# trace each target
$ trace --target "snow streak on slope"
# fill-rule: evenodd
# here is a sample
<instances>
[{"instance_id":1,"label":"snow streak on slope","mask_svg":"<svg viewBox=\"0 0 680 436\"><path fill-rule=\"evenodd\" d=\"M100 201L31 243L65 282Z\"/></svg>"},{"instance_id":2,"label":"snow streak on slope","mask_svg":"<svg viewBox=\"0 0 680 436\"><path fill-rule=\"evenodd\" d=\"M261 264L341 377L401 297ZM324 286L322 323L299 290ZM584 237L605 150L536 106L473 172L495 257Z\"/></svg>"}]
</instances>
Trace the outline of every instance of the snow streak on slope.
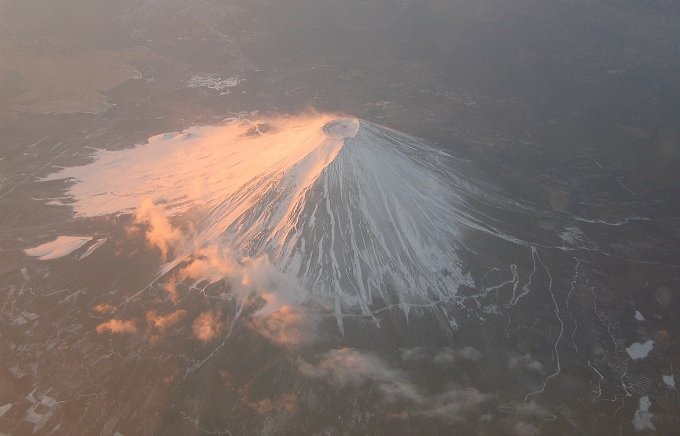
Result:
<instances>
[{"instance_id":1,"label":"snow streak on slope","mask_svg":"<svg viewBox=\"0 0 680 436\"><path fill-rule=\"evenodd\" d=\"M304 117L280 118L257 122L237 121L216 127L195 127L181 133L160 135L133 149L111 152L101 151L91 165L64 169L49 179L77 179L70 189L77 215L87 217L133 210L149 198L173 217L200 217L191 223L193 230L185 243L178 245L162 271L168 271L207 246L215 245L243 257L267 256L277 269L297 278L312 295L332 298L337 309L355 308L366 314L377 304L427 302L453 296L460 285L472 285L472 279L464 273L457 252L461 247L461 226L480 227L466 212L465 196L473 189L451 174L447 167L448 156L428 146L423 141L364 121L328 115L316 115Z\"/></svg>"}]
</instances>

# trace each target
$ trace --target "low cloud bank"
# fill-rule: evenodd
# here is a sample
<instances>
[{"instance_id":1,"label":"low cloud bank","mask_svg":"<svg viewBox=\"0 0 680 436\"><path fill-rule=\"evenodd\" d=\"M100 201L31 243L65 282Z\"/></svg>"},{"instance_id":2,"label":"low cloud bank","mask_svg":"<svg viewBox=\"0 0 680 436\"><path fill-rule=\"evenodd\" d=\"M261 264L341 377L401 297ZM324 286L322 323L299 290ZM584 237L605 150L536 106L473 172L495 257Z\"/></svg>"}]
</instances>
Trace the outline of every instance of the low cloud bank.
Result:
<instances>
[{"instance_id":1,"label":"low cloud bank","mask_svg":"<svg viewBox=\"0 0 680 436\"><path fill-rule=\"evenodd\" d=\"M315 318L306 314L300 305L307 298L308 293L295 277L280 271L263 255L255 258L238 256L225 243L213 242L195 250L187 250L191 238L170 223L163 209L146 198L139 207L135 215L135 226L131 231L143 230L148 245L158 249L165 261L171 254L177 258L169 264L176 267L168 276L163 289L174 303L180 300L178 284L189 283L191 287L219 283L225 283L242 306L247 301L258 301L262 306L250 315L247 326L275 344L286 347L296 347L313 341L313 328L317 322ZM192 327L193 337L204 342L210 342L222 332L224 325L217 312L207 311L194 320ZM174 314L176 318L164 319L152 312L147 317L148 324L161 331L169 321L178 322L179 314ZM180 253L193 253L182 260Z\"/></svg>"},{"instance_id":2,"label":"low cloud bank","mask_svg":"<svg viewBox=\"0 0 680 436\"><path fill-rule=\"evenodd\" d=\"M463 420L466 414L475 410L483 403L491 399L491 395L483 393L473 387L450 387L442 392L431 394L410 380L407 373L390 365L377 355L369 352L363 352L349 348L339 348L323 354L317 363L302 362L299 366L300 373L308 377L321 380L339 389L350 387L357 388L368 384L376 386L381 400L385 405L394 407L403 406L398 415L412 415L436 418L451 422Z\"/></svg>"},{"instance_id":3,"label":"low cloud bank","mask_svg":"<svg viewBox=\"0 0 680 436\"><path fill-rule=\"evenodd\" d=\"M475 362L480 360L483 356L482 352L475 348L470 346L460 348L443 347L437 351L426 347L417 347L400 349L402 360L409 362L432 363L438 366L448 366L461 361L468 361Z\"/></svg>"}]
</instances>

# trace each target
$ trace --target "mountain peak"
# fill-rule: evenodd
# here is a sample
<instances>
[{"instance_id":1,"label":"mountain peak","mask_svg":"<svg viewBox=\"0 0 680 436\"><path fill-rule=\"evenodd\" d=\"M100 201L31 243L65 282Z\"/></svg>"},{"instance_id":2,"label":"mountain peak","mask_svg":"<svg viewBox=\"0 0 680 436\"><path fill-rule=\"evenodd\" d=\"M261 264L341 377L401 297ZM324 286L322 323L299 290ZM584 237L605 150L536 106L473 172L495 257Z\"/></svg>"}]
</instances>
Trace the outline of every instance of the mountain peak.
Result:
<instances>
[{"instance_id":1,"label":"mountain peak","mask_svg":"<svg viewBox=\"0 0 680 436\"><path fill-rule=\"evenodd\" d=\"M458 252L461 247L460 222L465 218L457 208L464 205L462 187L454 183L442 161L446 156L421 140L356 118L321 115L275 118L254 122L242 120L212 127L194 127L183 132L159 135L132 149L100 152L92 164L62 170L50 179L76 178L69 191L77 215L94 216L133 210L149 199L176 220L199 216L188 226L195 230L185 237L190 241L174 251L165 272L206 246L218 246L248 258L264 256L282 273L295 277L311 294L332 299L340 309L355 308L366 314L377 303L391 304L424 303L453 297L460 285L472 283L470 277L463 272Z\"/></svg>"},{"instance_id":2,"label":"mountain peak","mask_svg":"<svg viewBox=\"0 0 680 436\"><path fill-rule=\"evenodd\" d=\"M361 126L361 122L357 119L353 118L338 118L327 122L321 129L331 138L345 139L350 138L355 138Z\"/></svg>"}]
</instances>

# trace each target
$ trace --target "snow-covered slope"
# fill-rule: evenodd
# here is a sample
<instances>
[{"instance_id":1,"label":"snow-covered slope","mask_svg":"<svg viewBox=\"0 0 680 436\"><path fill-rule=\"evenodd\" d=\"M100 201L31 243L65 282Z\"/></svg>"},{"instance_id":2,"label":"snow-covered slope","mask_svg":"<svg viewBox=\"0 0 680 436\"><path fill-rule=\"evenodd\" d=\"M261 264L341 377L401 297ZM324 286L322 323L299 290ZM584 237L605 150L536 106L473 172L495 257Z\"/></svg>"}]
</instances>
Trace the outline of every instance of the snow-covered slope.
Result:
<instances>
[{"instance_id":1,"label":"snow-covered slope","mask_svg":"<svg viewBox=\"0 0 680 436\"><path fill-rule=\"evenodd\" d=\"M462 229L478 227L465 198L476 190L455 175L450 167L451 157L414 137L350 117L315 115L253 122L240 120L215 127L195 127L181 133L160 135L133 149L110 152L101 151L91 165L64 169L49 179L75 178L76 182L69 188L76 214L87 217L133 210L149 199L178 221L192 216L191 230L180 239L173 235L174 248L163 271L168 271L207 246L217 246L243 257L266 256L279 271L296 277L312 295L330 297L337 307L352 307L366 313L376 304L425 303L453 296L461 284L471 284L471 278L464 273L458 253L462 248Z\"/></svg>"}]
</instances>

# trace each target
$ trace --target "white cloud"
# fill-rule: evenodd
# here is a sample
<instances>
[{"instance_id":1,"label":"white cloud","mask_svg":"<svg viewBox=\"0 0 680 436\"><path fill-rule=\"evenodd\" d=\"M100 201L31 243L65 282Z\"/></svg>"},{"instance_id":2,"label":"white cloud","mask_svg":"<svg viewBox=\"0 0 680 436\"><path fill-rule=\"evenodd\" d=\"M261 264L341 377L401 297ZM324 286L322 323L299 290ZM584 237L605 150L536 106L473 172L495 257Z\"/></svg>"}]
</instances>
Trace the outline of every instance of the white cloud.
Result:
<instances>
[{"instance_id":1,"label":"white cloud","mask_svg":"<svg viewBox=\"0 0 680 436\"><path fill-rule=\"evenodd\" d=\"M549 410L532 400L530 401L520 402L502 406L498 409L502 412L520 416L529 417L534 417L545 418L551 416L551 412Z\"/></svg>"},{"instance_id":2,"label":"white cloud","mask_svg":"<svg viewBox=\"0 0 680 436\"><path fill-rule=\"evenodd\" d=\"M145 236L149 246L158 248L164 260L168 258L169 253L172 248L180 246L185 243L185 239L180 230L173 227L166 216L162 208L158 207L151 198L145 198L138 207L135 216L135 222L139 225L145 227Z\"/></svg>"},{"instance_id":3,"label":"white cloud","mask_svg":"<svg viewBox=\"0 0 680 436\"><path fill-rule=\"evenodd\" d=\"M137 328L133 320L128 320L112 319L108 321L100 324L96 328L96 333L101 334L108 332L114 334L131 334L137 332Z\"/></svg>"},{"instance_id":4,"label":"white cloud","mask_svg":"<svg viewBox=\"0 0 680 436\"><path fill-rule=\"evenodd\" d=\"M296 347L313 341L315 337L314 331L317 320L303 311L300 304L308 294L295 277L280 271L264 256L254 258L238 256L224 244L219 241L204 246L194 252L190 257L180 262L181 256L168 265L178 267L168 277L163 289L175 303L180 297L176 286L186 280L194 280L194 285L203 282L214 283L225 282L240 301L257 301L265 303L252 314L247 324L250 328L276 344L287 347ZM188 238L167 219L162 209L153 204L152 200L146 199L137 209L136 222L144 227L148 244L159 249L164 259L171 252L178 254L186 251ZM205 342L212 341L224 326L216 313L204 312L193 322L193 337Z\"/></svg>"},{"instance_id":5,"label":"white cloud","mask_svg":"<svg viewBox=\"0 0 680 436\"><path fill-rule=\"evenodd\" d=\"M339 348L323 354L317 364L302 362L299 367L301 372L308 377L323 380L336 388L357 387L367 384L376 386L382 401L387 405L407 407L407 414L436 418L448 421L457 421L462 419L465 414L475 409L482 403L492 398L490 395L481 392L474 388L452 387L439 393L429 394L410 380L407 373L390 365L374 353L362 352L349 348Z\"/></svg>"},{"instance_id":6,"label":"white cloud","mask_svg":"<svg viewBox=\"0 0 680 436\"><path fill-rule=\"evenodd\" d=\"M251 318L249 325L252 329L262 335L273 343L287 347L293 348L313 342L315 338L314 330L317 322L315 318L307 314L299 307L288 305L282 305L272 312L261 310L255 313ZM271 298L271 294L264 296L265 300Z\"/></svg>"},{"instance_id":7,"label":"white cloud","mask_svg":"<svg viewBox=\"0 0 680 436\"><path fill-rule=\"evenodd\" d=\"M470 346L466 346L462 348L457 349L449 347L444 347L437 351L425 347L419 346L411 348L400 349L401 359L407 362L431 362L439 366L447 366L462 360L473 361L478 361L484 356L480 351Z\"/></svg>"},{"instance_id":8,"label":"white cloud","mask_svg":"<svg viewBox=\"0 0 680 436\"><path fill-rule=\"evenodd\" d=\"M408 348L404 348L400 349L401 357L403 361L410 362L420 362L428 360L430 358L430 354L428 349L419 345L418 347Z\"/></svg>"},{"instance_id":9,"label":"white cloud","mask_svg":"<svg viewBox=\"0 0 680 436\"><path fill-rule=\"evenodd\" d=\"M156 329L160 332L163 332L171 327L176 325L183 320L188 311L179 309L164 315L160 315L153 311L149 311L146 315L147 323L151 329L152 328Z\"/></svg>"},{"instance_id":10,"label":"white cloud","mask_svg":"<svg viewBox=\"0 0 680 436\"><path fill-rule=\"evenodd\" d=\"M271 264L265 256L254 258L238 258L224 246L212 244L198 251L192 260L178 271L172 281L180 282L189 279L203 280L212 283L223 281L228 284L237 297L244 301L250 298L265 303L252 314L248 323L249 327L275 344L287 347L295 347L312 342L315 338L315 326L318 321L303 310L301 305L308 293L299 283L295 277L281 272Z\"/></svg>"},{"instance_id":11,"label":"white cloud","mask_svg":"<svg viewBox=\"0 0 680 436\"><path fill-rule=\"evenodd\" d=\"M223 327L223 323L217 314L211 311L207 311L200 314L194 321L192 327L193 333L195 338L203 342L209 342L215 339L215 338L221 331Z\"/></svg>"},{"instance_id":12,"label":"white cloud","mask_svg":"<svg viewBox=\"0 0 680 436\"><path fill-rule=\"evenodd\" d=\"M522 355L520 354L515 354L511 355L508 364L509 369L516 370L524 370L541 373L543 372L543 364L539 361L533 358L530 354L527 353Z\"/></svg>"},{"instance_id":13,"label":"white cloud","mask_svg":"<svg viewBox=\"0 0 680 436\"><path fill-rule=\"evenodd\" d=\"M454 349L449 347L445 347L435 355L433 360L435 364L442 365L448 365L460 360L479 361L483 356L479 350L469 346L459 349Z\"/></svg>"}]
</instances>

